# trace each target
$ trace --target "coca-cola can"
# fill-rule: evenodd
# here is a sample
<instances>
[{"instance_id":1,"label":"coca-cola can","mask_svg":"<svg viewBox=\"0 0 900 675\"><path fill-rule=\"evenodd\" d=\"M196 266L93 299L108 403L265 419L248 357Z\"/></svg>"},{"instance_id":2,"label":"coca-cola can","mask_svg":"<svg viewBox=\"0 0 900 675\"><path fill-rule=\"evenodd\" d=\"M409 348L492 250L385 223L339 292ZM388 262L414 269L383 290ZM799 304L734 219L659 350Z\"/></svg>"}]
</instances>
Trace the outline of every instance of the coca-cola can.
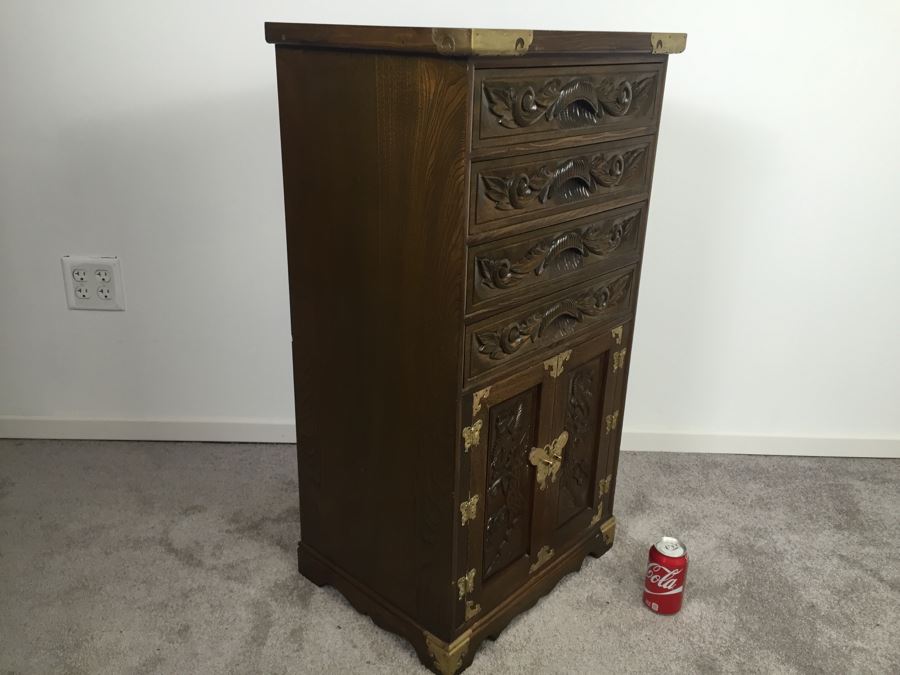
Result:
<instances>
[{"instance_id":1,"label":"coca-cola can","mask_svg":"<svg viewBox=\"0 0 900 675\"><path fill-rule=\"evenodd\" d=\"M650 547L643 598L644 603L650 610L659 614L669 615L677 613L682 607L686 574L688 563L686 548L682 542L673 537L662 537L656 544Z\"/></svg>"}]
</instances>

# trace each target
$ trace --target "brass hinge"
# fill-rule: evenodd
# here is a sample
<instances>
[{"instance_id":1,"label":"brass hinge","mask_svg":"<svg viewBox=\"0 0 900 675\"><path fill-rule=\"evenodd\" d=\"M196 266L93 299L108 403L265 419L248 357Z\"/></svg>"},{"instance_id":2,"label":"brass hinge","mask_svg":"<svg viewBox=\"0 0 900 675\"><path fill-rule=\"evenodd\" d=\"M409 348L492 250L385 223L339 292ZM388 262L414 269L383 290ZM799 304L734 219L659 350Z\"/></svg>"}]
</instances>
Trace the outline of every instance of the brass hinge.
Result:
<instances>
[{"instance_id":1,"label":"brass hinge","mask_svg":"<svg viewBox=\"0 0 900 675\"><path fill-rule=\"evenodd\" d=\"M461 525L465 526L467 522L476 518L477 514L477 506L479 499L479 495L475 494L468 499L462 502L459 507L461 515Z\"/></svg>"},{"instance_id":2,"label":"brass hinge","mask_svg":"<svg viewBox=\"0 0 900 675\"><path fill-rule=\"evenodd\" d=\"M617 428L618 420L620 412L621 411L617 410L612 413L606 416L605 420L606 424L606 432L609 433Z\"/></svg>"},{"instance_id":3,"label":"brass hinge","mask_svg":"<svg viewBox=\"0 0 900 675\"><path fill-rule=\"evenodd\" d=\"M473 420L477 417L481 409L483 401L490 395L491 387L489 386L477 391L473 395L472 414Z\"/></svg>"},{"instance_id":4,"label":"brass hinge","mask_svg":"<svg viewBox=\"0 0 900 675\"><path fill-rule=\"evenodd\" d=\"M467 621L477 614L481 609L480 605L466 597L474 591L474 586L476 571L473 567L465 576L459 578L456 583L458 588L459 594L458 596L459 600L465 600L464 618Z\"/></svg>"},{"instance_id":5,"label":"brass hinge","mask_svg":"<svg viewBox=\"0 0 900 675\"><path fill-rule=\"evenodd\" d=\"M613 478L612 473L605 478L599 481L598 486L601 495L609 493L611 486L611 482Z\"/></svg>"},{"instance_id":6,"label":"brass hinge","mask_svg":"<svg viewBox=\"0 0 900 675\"><path fill-rule=\"evenodd\" d=\"M607 433L609 433L617 428L618 420L620 412L621 411L617 410L612 413L606 416L605 420L606 422L606 429Z\"/></svg>"},{"instance_id":7,"label":"brass hinge","mask_svg":"<svg viewBox=\"0 0 900 675\"><path fill-rule=\"evenodd\" d=\"M563 352L545 361L544 362L544 368L548 370L551 378L556 378L563 373L564 363L571 357L572 349Z\"/></svg>"},{"instance_id":8,"label":"brass hinge","mask_svg":"<svg viewBox=\"0 0 900 675\"><path fill-rule=\"evenodd\" d=\"M626 354L627 354L627 347L613 353L613 372L615 372L619 369L624 367Z\"/></svg>"},{"instance_id":9,"label":"brass hinge","mask_svg":"<svg viewBox=\"0 0 900 675\"><path fill-rule=\"evenodd\" d=\"M555 553L554 549L548 546L544 546L538 552L536 561L530 566L530 573L533 573L551 559Z\"/></svg>"},{"instance_id":10,"label":"brass hinge","mask_svg":"<svg viewBox=\"0 0 900 675\"><path fill-rule=\"evenodd\" d=\"M462 431L462 435L464 442L464 448L465 452L479 443L480 437L480 433L482 426L482 420L476 420L471 426L465 427Z\"/></svg>"},{"instance_id":11,"label":"brass hinge","mask_svg":"<svg viewBox=\"0 0 900 675\"><path fill-rule=\"evenodd\" d=\"M564 429L559 436L548 444L542 447L533 447L529 455L529 460L536 468L536 479L541 490L546 489L548 476L554 482L561 465L563 450L569 439L569 433Z\"/></svg>"},{"instance_id":12,"label":"brass hinge","mask_svg":"<svg viewBox=\"0 0 900 675\"><path fill-rule=\"evenodd\" d=\"M474 568L470 570L463 576L458 579L456 583L459 591L458 599L463 600L466 596L474 591L474 587L476 571Z\"/></svg>"},{"instance_id":13,"label":"brass hinge","mask_svg":"<svg viewBox=\"0 0 900 675\"><path fill-rule=\"evenodd\" d=\"M686 47L686 41L687 35L683 33L650 33L651 52L654 54L667 54L680 53L684 51Z\"/></svg>"},{"instance_id":14,"label":"brass hinge","mask_svg":"<svg viewBox=\"0 0 900 675\"><path fill-rule=\"evenodd\" d=\"M621 325L612 329L611 334L617 344L621 345L623 337L624 327Z\"/></svg>"}]
</instances>

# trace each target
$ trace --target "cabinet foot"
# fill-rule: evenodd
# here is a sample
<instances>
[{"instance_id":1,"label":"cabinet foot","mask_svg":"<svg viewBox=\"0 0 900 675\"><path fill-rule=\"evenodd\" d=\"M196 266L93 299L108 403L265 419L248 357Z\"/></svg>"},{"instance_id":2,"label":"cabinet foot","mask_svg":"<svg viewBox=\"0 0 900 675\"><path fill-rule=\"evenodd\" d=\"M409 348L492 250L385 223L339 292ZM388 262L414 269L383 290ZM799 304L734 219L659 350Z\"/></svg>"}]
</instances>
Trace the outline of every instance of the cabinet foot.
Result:
<instances>
[{"instance_id":1,"label":"cabinet foot","mask_svg":"<svg viewBox=\"0 0 900 675\"><path fill-rule=\"evenodd\" d=\"M298 563L301 574L318 586L331 586L339 590L356 610L370 617L376 625L404 637L412 646L422 664L430 670L441 675L456 675L470 666L481 643L487 639L496 640L514 617L535 605L539 599L550 592L563 577L580 569L587 554L597 558L608 551L612 543L615 521L611 518L594 533L550 562L535 575L532 583L521 589L463 629L457 629L449 643L434 634L334 565L301 541L298 547Z\"/></svg>"}]
</instances>

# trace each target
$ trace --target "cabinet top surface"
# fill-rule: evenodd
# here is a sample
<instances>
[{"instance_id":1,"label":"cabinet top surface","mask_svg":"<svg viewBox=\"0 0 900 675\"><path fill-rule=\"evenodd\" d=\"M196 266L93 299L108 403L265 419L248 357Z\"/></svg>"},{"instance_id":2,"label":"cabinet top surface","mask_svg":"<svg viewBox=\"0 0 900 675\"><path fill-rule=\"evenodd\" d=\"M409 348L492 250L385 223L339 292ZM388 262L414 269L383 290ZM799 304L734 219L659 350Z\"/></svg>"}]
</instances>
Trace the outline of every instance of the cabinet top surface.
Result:
<instances>
[{"instance_id":1,"label":"cabinet top surface","mask_svg":"<svg viewBox=\"0 0 900 675\"><path fill-rule=\"evenodd\" d=\"M273 44L335 49L389 51L435 54L451 57L486 56L526 56L532 54L594 54L615 53L638 54L670 54L684 51L686 44L686 33L605 32L500 29L361 26L283 23L265 23L266 41Z\"/></svg>"}]
</instances>

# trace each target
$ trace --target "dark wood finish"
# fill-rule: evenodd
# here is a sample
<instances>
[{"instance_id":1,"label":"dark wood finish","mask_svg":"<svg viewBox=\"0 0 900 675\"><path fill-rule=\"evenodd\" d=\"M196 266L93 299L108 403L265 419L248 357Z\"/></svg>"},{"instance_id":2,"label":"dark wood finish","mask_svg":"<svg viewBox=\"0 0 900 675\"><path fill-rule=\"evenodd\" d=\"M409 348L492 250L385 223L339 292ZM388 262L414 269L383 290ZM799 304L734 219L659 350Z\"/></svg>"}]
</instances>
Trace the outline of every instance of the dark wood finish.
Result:
<instances>
[{"instance_id":1,"label":"dark wood finish","mask_svg":"<svg viewBox=\"0 0 900 675\"><path fill-rule=\"evenodd\" d=\"M465 63L446 59L412 59L397 55L281 49L277 53L281 118L297 419L301 452L300 489L303 541L342 570L429 626L430 631L445 639L450 636L450 536L442 531L452 519L459 378L458 358L463 318L463 290L458 271L464 267L465 163L468 75ZM352 111L352 119L336 114L336 110ZM319 469L311 476L303 469L310 464Z\"/></svg>"},{"instance_id":2,"label":"dark wood finish","mask_svg":"<svg viewBox=\"0 0 900 675\"><path fill-rule=\"evenodd\" d=\"M298 551L300 571L317 584L332 584L379 625L409 639L424 664L438 673L455 673L471 664L476 649L591 555L603 555L614 538L613 493L649 193L667 57L650 54L649 34L530 32L525 56L482 56L507 33L267 24L267 39L276 46L291 302L302 538ZM487 114L507 121L490 128ZM487 86L506 91L485 99Z\"/></svg>"}]
</instances>

